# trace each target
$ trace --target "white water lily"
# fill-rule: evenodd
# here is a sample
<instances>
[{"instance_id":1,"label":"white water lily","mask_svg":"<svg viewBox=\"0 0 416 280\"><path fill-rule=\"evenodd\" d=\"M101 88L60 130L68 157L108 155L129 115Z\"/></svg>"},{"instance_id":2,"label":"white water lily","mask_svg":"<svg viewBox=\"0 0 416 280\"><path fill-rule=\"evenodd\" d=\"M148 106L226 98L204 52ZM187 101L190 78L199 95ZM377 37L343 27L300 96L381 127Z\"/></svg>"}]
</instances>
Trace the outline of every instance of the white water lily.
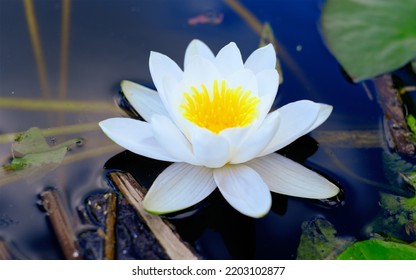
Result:
<instances>
[{"instance_id":1,"label":"white water lily","mask_svg":"<svg viewBox=\"0 0 416 280\"><path fill-rule=\"evenodd\" d=\"M325 121L333 110L331 106L306 100L290 103L270 113L278 88L279 75L275 69L276 57L274 48L271 44L255 50L244 63L236 43L231 43L222 48L216 56L204 43L194 39L185 50L184 71L171 58L156 52L151 52L149 62L151 75L157 91L129 81L123 81L121 86L125 96L145 121L123 118L114 118L101 121L100 125L105 134L119 145L135 153L154 159L174 162L158 176L149 190L143 202L146 210L157 215L182 210L198 203L218 188L228 203L243 214L253 217L263 217L270 209L272 201L270 191L297 197L321 199L335 196L340 189L323 177L297 163L274 152L280 149L314 129Z\"/></svg>"}]
</instances>

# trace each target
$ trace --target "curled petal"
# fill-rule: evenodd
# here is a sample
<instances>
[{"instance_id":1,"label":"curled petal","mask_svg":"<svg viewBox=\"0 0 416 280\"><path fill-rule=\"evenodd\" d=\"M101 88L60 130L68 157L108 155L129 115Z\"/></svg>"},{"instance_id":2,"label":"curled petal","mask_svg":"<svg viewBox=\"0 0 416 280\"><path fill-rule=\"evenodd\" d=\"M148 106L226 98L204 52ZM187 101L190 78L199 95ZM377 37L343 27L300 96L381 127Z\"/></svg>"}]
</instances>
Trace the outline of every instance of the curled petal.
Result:
<instances>
[{"instance_id":1,"label":"curled petal","mask_svg":"<svg viewBox=\"0 0 416 280\"><path fill-rule=\"evenodd\" d=\"M257 172L250 168L244 165L227 165L221 168L214 169L214 179L218 186L221 193L231 206L240 212L251 217L262 217L269 212L271 205L271 195L267 186Z\"/></svg>"},{"instance_id":2,"label":"curled petal","mask_svg":"<svg viewBox=\"0 0 416 280\"><path fill-rule=\"evenodd\" d=\"M313 130L319 126L324 122L327 120L331 113L333 108L331 105L324 104L320 104L320 108L317 119L315 121L311 127L309 128L307 133L308 133Z\"/></svg>"},{"instance_id":3,"label":"curled petal","mask_svg":"<svg viewBox=\"0 0 416 280\"><path fill-rule=\"evenodd\" d=\"M121 82L122 91L126 97L129 102L140 115L142 118L148 122L150 122L152 114L168 115L168 114L157 92L153 90L136 83L131 82L126 80Z\"/></svg>"},{"instance_id":4,"label":"curled petal","mask_svg":"<svg viewBox=\"0 0 416 280\"><path fill-rule=\"evenodd\" d=\"M191 42L188 46L185 52L184 63L184 68L186 72L187 66L194 56L201 56L208 60L213 61L215 57L213 53L207 45L203 42L197 39L195 39L191 41Z\"/></svg>"},{"instance_id":5,"label":"curled petal","mask_svg":"<svg viewBox=\"0 0 416 280\"><path fill-rule=\"evenodd\" d=\"M174 157L161 147L154 137L151 127L149 123L137 120L125 118L112 118L100 122L99 124L104 133L117 144L128 150L140 155L159 160L175 162L180 160Z\"/></svg>"},{"instance_id":6,"label":"curled petal","mask_svg":"<svg viewBox=\"0 0 416 280\"><path fill-rule=\"evenodd\" d=\"M266 69L275 69L276 65L276 54L272 44L269 44L261 48L257 49L249 56L244 64L245 68L251 69L254 73L257 73Z\"/></svg>"},{"instance_id":7,"label":"curled petal","mask_svg":"<svg viewBox=\"0 0 416 280\"><path fill-rule=\"evenodd\" d=\"M217 66L221 73L223 75L226 77L231 74L241 69L243 69L243 63L240 51L236 44L233 42L227 45L221 49L215 58L215 65Z\"/></svg>"},{"instance_id":8,"label":"curled petal","mask_svg":"<svg viewBox=\"0 0 416 280\"><path fill-rule=\"evenodd\" d=\"M162 214L182 210L194 205L204 199L216 189L216 185L213 178L212 170L204 167L191 165L184 163L174 163L165 169L156 179L145 196L143 203L144 207L148 212L156 214Z\"/></svg>"},{"instance_id":9,"label":"curled petal","mask_svg":"<svg viewBox=\"0 0 416 280\"><path fill-rule=\"evenodd\" d=\"M339 188L329 181L317 173L291 160L276 153L273 153L266 156L258 158L246 163L250 167L254 169L263 179L269 187L271 191L291 196L306 198L319 199L329 198L335 196L339 192Z\"/></svg>"},{"instance_id":10,"label":"curled petal","mask_svg":"<svg viewBox=\"0 0 416 280\"><path fill-rule=\"evenodd\" d=\"M262 156L276 151L282 148L309 132L310 129L315 123L318 118L322 105L308 100L301 100L286 105L278 109L280 116L280 125L275 135L268 145L258 156Z\"/></svg>"}]
</instances>

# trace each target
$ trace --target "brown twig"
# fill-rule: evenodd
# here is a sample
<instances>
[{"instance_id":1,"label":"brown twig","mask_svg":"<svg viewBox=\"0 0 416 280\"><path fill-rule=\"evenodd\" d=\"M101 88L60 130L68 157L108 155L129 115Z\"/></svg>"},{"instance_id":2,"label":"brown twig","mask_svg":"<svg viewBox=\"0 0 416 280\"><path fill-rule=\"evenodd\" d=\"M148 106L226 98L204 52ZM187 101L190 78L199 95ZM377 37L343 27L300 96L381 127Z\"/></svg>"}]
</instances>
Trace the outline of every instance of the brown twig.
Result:
<instances>
[{"instance_id":1,"label":"brown twig","mask_svg":"<svg viewBox=\"0 0 416 280\"><path fill-rule=\"evenodd\" d=\"M11 254L5 242L6 241L0 240L0 260L9 260L13 259Z\"/></svg>"},{"instance_id":2,"label":"brown twig","mask_svg":"<svg viewBox=\"0 0 416 280\"><path fill-rule=\"evenodd\" d=\"M69 216L66 212L56 189L50 189L41 193L42 204L47 213L63 253L66 259L82 259L80 252L78 243L74 232L69 221Z\"/></svg>"},{"instance_id":3,"label":"brown twig","mask_svg":"<svg viewBox=\"0 0 416 280\"><path fill-rule=\"evenodd\" d=\"M112 192L105 194L107 201L106 220L106 224L104 242L104 259L111 260L115 259L116 253L116 236L117 206L117 196Z\"/></svg>"},{"instance_id":4,"label":"brown twig","mask_svg":"<svg viewBox=\"0 0 416 280\"><path fill-rule=\"evenodd\" d=\"M373 79L373 81L377 90L379 101L384 114L385 127L385 131L387 134L387 138L391 138L391 143L398 152L405 155L412 156L415 154L415 147L410 140L411 133L407 126L402 106L402 101L398 92L393 86L392 76L389 74L384 74Z\"/></svg>"},{"instance_id":5,"label":"brown twig","mask_svg":"<svg viewBox=\"0 0 416 280\"><path fill-rule=\"evenodd\" d=\"M120 191L126 199L136 210L139 215L152 232L168 256L172 259L198 259L197 255L178 235L171 224L158 216L150 214L144 210L142 203L146 191L129 173L113 172L109 174L109 176L113 183Z\"/></svg>"}]
</instances>

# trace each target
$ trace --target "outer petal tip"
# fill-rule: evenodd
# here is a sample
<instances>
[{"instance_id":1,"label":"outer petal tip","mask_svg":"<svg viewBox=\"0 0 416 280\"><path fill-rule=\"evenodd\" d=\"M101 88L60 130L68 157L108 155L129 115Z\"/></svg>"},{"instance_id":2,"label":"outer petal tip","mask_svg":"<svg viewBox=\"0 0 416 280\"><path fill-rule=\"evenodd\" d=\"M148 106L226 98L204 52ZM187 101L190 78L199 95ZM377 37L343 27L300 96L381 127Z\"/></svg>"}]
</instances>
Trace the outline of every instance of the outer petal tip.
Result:
<instances>
[{"instance_id":1,"label":"outer petal tip","mask_svg":"<svg viewBox=\"0 0 416 280\"><path fill-rule=\"evenodd\" d=\"M258 218L262 217L268 213L271 207L272 200L270 192L267 186L258 173L249 167L244 165L228 165L214 170L214 179L218 186L220 191L229 204L241 213L249 217Z\"/></svg>"},{"instance_id":2,"label":"outer petal tip","mask_svg":"<svg viewBox=\"0 0 416 280\"><path fill-rule=\"evenodd\" d=\"M143 200L143 205L146 211L155 214L165 214L185 209L196 204L205 198L215 190L216 186L213 177L211 169L198 166L191 165L184 163L174 163L164 170L156 179Z\"/></svg>"}]
</instances>

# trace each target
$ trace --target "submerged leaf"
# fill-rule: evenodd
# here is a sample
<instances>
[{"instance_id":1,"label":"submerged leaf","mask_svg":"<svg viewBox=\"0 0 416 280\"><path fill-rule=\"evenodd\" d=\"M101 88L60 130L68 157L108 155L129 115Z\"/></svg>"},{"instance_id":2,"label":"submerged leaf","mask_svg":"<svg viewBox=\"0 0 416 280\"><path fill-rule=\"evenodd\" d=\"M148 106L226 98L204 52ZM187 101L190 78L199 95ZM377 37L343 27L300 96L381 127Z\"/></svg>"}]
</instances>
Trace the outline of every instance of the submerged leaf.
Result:
<instances>
[{"instance_id":1,"label":"submerged leaf","mask_svg":"<svg viewBox=\"0 0 416 280\"><path fill-rule=\"evenodd\" d=\"M351 238L342 238L336 236L336 230L330 222L323 218L314 218L316 219L302 223L302 233L297 252L297 259L311 260L314 259L335 259L337 255L355 241Z\"/></svg>"},{"instance_id":2,"label":"submerged leaf","mask_svg":"<svg viewBox=\"0 0 416 280\"><path fill-rule=\"evenodd\" d=\"M50 146L43 135L41 129L34 127L18 136L13 144L13 159L10 164L2 168L6 171L12 171L21 173L34 179L38 178L53 170L63 161L69 146L79 142L83 139L78 138L72 139L58 145Z\"/></svg>"},{"instance_id":3,"label":"submerged leaf","mask_svg":"<svg viewBox=\"0 0 416 280\"><path fill-rule=\"evenodd\" d=\"M348 248L337 257L337 259L342 260L416 260L416 248L412 246L405 244L380 240L365 240L354 244Z\"/></svg>"},{"instance_id":4,"label":"submerged leaf","mask_svg":"<svg viewBox=\"0 0 416 280\"><path fill-rule=\"evenodd\" d=\"M416 6L414 0L402 0L398 1L386 0L368 0L364 1L348 0L328 0L325 5L322 17L323 34L328 47L354 81L364 80L397 69L416 57Z\"/></svg>"},{"instance_id":5,"label":"submerged leaf","mask_svg":"<svg viewBox=\"0 0 416 280\"><path fill-rule=\"evenodd\" d=\"M416 222L416 197L414 196L410 198L384 193L380 193L380 205L382 210L369 226L367 230L373 234L376 233L398 239L407 241L409 242L416 241L416 235L412 225Z\"/></svg>"}]
</instances>

